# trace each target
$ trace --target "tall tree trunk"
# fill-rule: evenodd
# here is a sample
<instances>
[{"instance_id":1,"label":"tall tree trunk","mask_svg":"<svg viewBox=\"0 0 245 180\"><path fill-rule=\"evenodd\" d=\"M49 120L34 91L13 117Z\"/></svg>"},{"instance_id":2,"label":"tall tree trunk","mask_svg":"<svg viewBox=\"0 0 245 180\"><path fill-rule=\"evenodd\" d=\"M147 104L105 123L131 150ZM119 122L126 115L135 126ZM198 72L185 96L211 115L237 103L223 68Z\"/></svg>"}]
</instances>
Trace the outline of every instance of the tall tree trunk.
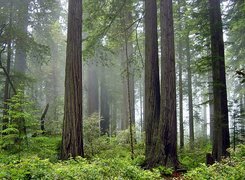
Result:
<instances>
[{"instance_id":1,"label":"tall tree trunk","mask_svg":"<svg viewBox=\"0 0 245 180\"><path fill-rule=\"evenodd\" d=\"M10 8L9 19L9 34L8 36L9 38L7 42L7 63L6 70L8 75L10 75L11 55L12 57L12 26L13 8L13 4L12 0L10 2L9 10ZM3 130L7 128L7 124L9 123L9 119L4 117L5 116L7 115L7 112L9 108L7 104L6 103L9 98L10 98L10 94L9 81L7 76L5 80L4 91L4 96L3 103L4 101L3 108L4 106L3 111Z\"/></svg>"},{"instance_id":2,"label":"tall tree trunk","mask_svg":"<svg viewBox=\"0 0 245 180\"><path fill-rule=\"evenodd\" d=\"M98 85L98 81L96 68L96 64L93 62L89 62L88 67L88 114L89 116L93 114L94 113L98 113L99 109L99 102Z\"/></svg>"},{"instance_id":3,"label":"tall tree trunk","mask_svg":"<svg viewBox=\"0 0 245 180\"><path fill-rule=\"evenodd\" d=\"M209 0L210 18L211 42L212 61L213 79L214 106L214 134L212 154L215 160L220 161L222 157L227 157L229 154L226 149L230 147L229 130L228 114L227 99L226 84L225 69L224 45L223 37L222 22L221 17L220 0Z\"/></svg>"},{"instance_id":4,"label":"tall tree trunk","mask_svg":"<svg viewBox=\"0 0 245 180\"><path fill-rule=\"evenodd\" d=\"M194 147L194 128L193 111L193 106L192 89L192 80L191 63L191 57L190 52L189 31L186 35L186 53L187 61L188 85L188 98L189 116L189 133L190 149L193 149Z\"/></svg>"},{"instance_id":5,"label":"tall tree trunk","mask_svg":"<svg viewBox=\"0 0 245 180\"><path fill-rule=\"evenodd\" d=\"M179 129L180 149L183 149L184 147L184 132L183 115L183 88L182 75L182 71L183 53L183 44L182 37L179 37L178 52L179 64L178 62L179 70ZM182 32L182 28L181 19L182 15L181 8L181 2L182 1L178 0L178 9L179 21L178 28L179 32Z\"/></svg>"},{"instance_id":6,"label":"tall tree trunk","mask_svg":"<svg viewBox=\"0 0 245 180\"><path fill-rule=\"evenodd\" d=\"M52 102L53 113L52 111L53 115L54 121L58 121L58 89L57 90L59 78L58 77L58 70L57 66L58 60L57 62L58 52L58 47L56 43L52 40L51 57L52 55L52 75L51 73L52 85L51 83L52 92L51 90L52 97L51 99L53 103Z\"/></svg>"},{"instance_id":7,"label":"tall tree trunk","mask_svg":"<svg viewBox=\"0 0 245 180\"><path fill-rule=\"evenodd\" d=\"M83 134L82 111L82 52L81 54L82 46L82 38L81 34L82 30L82 0L69 0L68 13L68 20L67 43L66 68L65 75L65 86L64 113L64 117L62 137L62 146L61 159L68 159L69 157L84 156L83 143Z\"/></svg>"},{"instance_id":8,"label":"tall tree trunk","mask_svg":"<svg viewBox=\"0 0 245 180\"><path fill-rule=\"evenodd\" d=\"M145 152L146 160L146 167L154 167L155 151L155 147L157 142L158 136L158 129L160 114L160 90L159 73L158 44L157 39L158 41L157 34L157 7L156 0L145 0L145 89L145 102L144 100L145 110L144 116L145 124L146 146Z\"/></svg>"},{"instance_id":9,"label":"tall tree trunk","mask_svg":"<svg viewBox=\"0 0 245 180\"><path fill-rule=\"evenodd\" d=\"M161 50L162 54L161 59L161 117L159 125L160 141L160 150L158 155L160 159L158 160L165 165L173 167L176 169L179 165L177 154L177 128L176 105L176 86L175 63L175 59L174 36L173 19L172 0L160 0L160 11L161 33Z\"/></svg>"},{"instance_id":10,"label":"tall tree trunk","mask_svg":"<svg viewBox=\"0 0 245 180\"><path fill-rule=\"evenodd\" d=\"M127 83L127 87L128 103L129 125L130 137L131 155L131 159L134 159L134 143L133 122L133 117L131 116L134 116L134 107L131 106L134 106L134 103L130 102L132 101L131 95L135 94L134 93L134 81L132 84L132 81L130 84L130 80L132 80L132 75L129 74L131 73L130 70L129 60L128 47L128 36L126 32L125 35L125 41L126 47L125 45L126 59L126 65ZM133 83L133 90L132 87L131 87Z\"/></svg>"},{"instance_id":11,"label":"tall tree trunk","mask_svg":"<svg viewBox=\"0 0 245 180\"><path fill-rule=\"evenodd\" d=\"M127 79L125 74L123 73L122 78L122 96L123 100L122 98L121 113L121 130L124 130L128 128L128 118L129 120L128 115L129 115L128 110L128 96L127 83ZM123 71L124 72L126 65L126 58L123 47L122 49L121 56L121 61L122 73Z\"/></svg>"}]
</instances>

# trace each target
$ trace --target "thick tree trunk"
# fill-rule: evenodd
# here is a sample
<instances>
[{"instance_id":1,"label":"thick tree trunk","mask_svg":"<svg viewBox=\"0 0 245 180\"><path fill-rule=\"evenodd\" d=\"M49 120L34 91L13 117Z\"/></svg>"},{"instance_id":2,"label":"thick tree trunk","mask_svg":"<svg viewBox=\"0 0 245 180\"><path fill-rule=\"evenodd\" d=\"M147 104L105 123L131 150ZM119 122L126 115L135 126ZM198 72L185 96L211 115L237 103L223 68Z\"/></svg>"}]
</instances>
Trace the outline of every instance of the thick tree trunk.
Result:
<instances>
[{"instance_id":1,"label":"thick tree trunk","mask_svg":"<svg viewBox=\"0 0 245 180\"><path fill-rule=\"evenodd\" d=\"M189 44L190 46L189 37L189 31L186 35L186 53L187 61L188 85L188 99L189 117L189 137L190 149L193 149L194 147L194 128L193 111L193 106L192 89L192 80L191 63L190 49Z\"/></svg>"},{"instance_id":2,"label":"thick tree trunk","mask_svg":"<svg viewBox=\"0 0 245 180\"><path fill-rule=\"evenodd\" d=\"M151 167L155 166L155 147L157 143L158 135L158 129L160 114L160 92L159 73L158 44L157 39L158 41L157 34L157 7L156 0L145 0L145 89L145 102L144 100L145 110L144 116L145 124L146 146L145 154L146 158L146 167Z\"/></svg>"},{"instance_id":3,"label":"thick tree trunk","mask_svg":"<svg viewBox=\"0 0 245 180\"><path fill-rule=\"evenodd\" d=\"M81 51L82 39L81 35L82 29L82 0L69 0L68 15L67 47L65 81L64 119L63 127L62 140L62 146L61 159L68 159L69 157L84 156L83 145L83 135L82 112L82 55Z\"/></svg>"},{"instance_id":4,"label":"thick tree trunk","mask_svg":"<svg viewBox=\"0 0 245 180\"><path fill-rule=\"evenodd\" d=\"M172 0L160 0L160 11L161 33L161 50L162 54L161 61L161 117L159 125L160 140L158 156L160 162L164 165L174 167L176 170L179 165L177 154L177 128L176 105L176 86L175 63L175 57L174 38L173 17L172 4Z\"/></svg>"},{"instance_id":5,"label":"thick tree trunk","mask_svg":"<svg viewBox=\"0 0 245 180\"><path fill-rule=\"evenodd\" d=\"M212 61L213 79L214 106L214 134L212 154L214 159L220 161L222 157L227 157L229 154L226 149L230 147L229 130L228 114L227 99L226 84L225 69L224 46L223 35L220 4L220 0L209 0L210 18L211 42Z\"/></svg>"}]
</instances>

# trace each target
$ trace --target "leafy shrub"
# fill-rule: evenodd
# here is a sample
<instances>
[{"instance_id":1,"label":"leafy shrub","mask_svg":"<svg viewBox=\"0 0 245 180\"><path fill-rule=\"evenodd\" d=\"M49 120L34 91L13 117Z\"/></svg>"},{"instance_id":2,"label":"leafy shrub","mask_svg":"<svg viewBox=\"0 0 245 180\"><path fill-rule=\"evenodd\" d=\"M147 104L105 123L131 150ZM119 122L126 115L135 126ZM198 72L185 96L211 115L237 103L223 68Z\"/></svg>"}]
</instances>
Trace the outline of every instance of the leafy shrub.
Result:
<instances>
[{"instance_id":1,"label":"leafy shrub","mask_svg":"<svg viewBox=\"0 0 245 180\"><path fill-rule=\"evenodd\" d=\"M232 179L236 180L239 179L243 179L245 176L245 145L239 145L237 149L237 151L231 153L231 158L224 159L223 161L219 162L217 162L211 166L207 166L204 164L200 164L200 166L190 171L185 175L185 179L198 179L202 180L207 179L218 179L216 180L223 179Z\"/></svg>"},{"instance_id":2,"label":"leafy shrub","mask_svg":"<svg viewBox=\"0 0 245 180\"><path fill-rule=\"evenodd\" d=\"M100 129L99 125L100 121L100 117L99 117L98 113L95 113L88 117L89 118L84 119L84 138L85 150L85 154L90 157L97 153L98 153L98 139L100 136Z\"/></svg>"},{"instance_id":3,"label":"leafy shrub","mask_svg":"<svg viewBox=\"0 0 245 180\"><path fill-rule=\"evenodd\" d=\"M66 161L60 162L53 164L47 160L42 160L36 157L32 157L31 159L25 159L22 161L14 161L8 164L0 164L0 179L82 179L86 180L95 179L101 180L99 179L160 179L160 174L156 172L145 171L136 166L132 165L131 161L129 161L117 158L113 159L103 159L97 158L90 162L87 160L80 157Z\"/></svg>"}]
</instances>

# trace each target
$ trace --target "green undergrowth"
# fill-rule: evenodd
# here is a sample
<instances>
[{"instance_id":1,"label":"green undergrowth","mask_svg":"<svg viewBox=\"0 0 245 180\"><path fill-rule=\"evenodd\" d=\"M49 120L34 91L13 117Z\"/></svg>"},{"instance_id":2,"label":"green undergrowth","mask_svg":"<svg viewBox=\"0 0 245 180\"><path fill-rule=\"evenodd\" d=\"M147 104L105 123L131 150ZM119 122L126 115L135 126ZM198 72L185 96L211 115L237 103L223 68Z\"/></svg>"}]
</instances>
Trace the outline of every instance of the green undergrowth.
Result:
<instances>
[{"instance_id":1,"label":"green undergrowth","mask_svg":"<svg viewBox=\"0 0 245 180\"><path fill-rule=\"evenodd\" d=\"M162 166L156 168L152 170L143 170L140 166L144 161L144 143L137 143L135 146L135 152L133 161L131 158L129 144L123 142L119 139L115 137L101 137L92 142L95 149L91 152L91 146L85 146L86 158L79 157L65 161L58 160L60 144L61 140L60 136L37 136L28 139L28 146L26 145L22 147L20 153L15 153L10 150L0 150L0 179L80 179L84 180L91 179L95 180L106 179L172 179L172 169L166 168ZM235 179L243 179L245 170L244 158L245 154L245 145L240 145L235 152L231 150L231 158L215 164L209 167L204 164L205 160L205 153L210 150L210 146L202 149L204 150L196 148L194 152L188 151L182 151L180 154L180 160L184 166L188 171L185 175L181 175L182 179Z\"/></svg>"},{"instance_id":2,"label":"green undergrowth","mask_svg":"<svg viewBox=\"0 0 245 180\"><path fill-rule=\"evenodd\" d=\"M191 170L186 174L185 173L184 179L197 180L204 180L208 179L213 180L227 180L225 179L233 180L244 180L245 178L245 145L238 145L236 149L236 151L230 150L231 155L230 158L225 159L220 162L217 162L211 166L207 166L207 165L203 163L199 164L199 166Z\"/></svg>"},{"instance_id":3,"label":"green undergrowth","mask_svg":"<svg viewBox=\"0 0 245 180\"><path fill-rule=\"evenodd\" d=\"M160 179L160 171L157 169L151 171L141 169L139 165L143 161L144 157L141 155L143 151L141 149L143 145L139 143L136 147L136 159L131 160L130 156L129 145L122 145L113 138L102 137L100 141L100 151L96 150L93 156L91 154L84 158L79 157L65 161L58 160L58 154L60 141L60 137L35 137L29 139L29 146L22 149L24 150L19 153L15 154L8 152L2 150L0 154L0 179L85 179L83 180L90 179Z\"/></svg>"}]
</instances>

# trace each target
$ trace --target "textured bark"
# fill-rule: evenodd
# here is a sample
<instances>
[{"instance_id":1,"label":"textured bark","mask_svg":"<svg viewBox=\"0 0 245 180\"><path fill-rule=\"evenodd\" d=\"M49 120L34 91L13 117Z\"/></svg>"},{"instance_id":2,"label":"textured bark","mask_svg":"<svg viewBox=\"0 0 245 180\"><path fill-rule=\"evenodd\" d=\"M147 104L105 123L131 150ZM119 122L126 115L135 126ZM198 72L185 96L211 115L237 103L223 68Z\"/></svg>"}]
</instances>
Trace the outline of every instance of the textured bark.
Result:
<instances>
[{"instance_id":1,"label":"textured bark","mask_svg":"<svg viewBox=\"0 0 245 180\"><path fill-rule=\"evenodd\" d=\"M210 72L209 79L209 90L208 88L209 94L209 105L210 117L209 115L210 119L210 139L211 143L213 142L213 138L214 126L214 113L213 98L213 82L211 73L213 72Z\"/></svg>"},{"instance_id":2,"label":"textured bark","mask_svg":"<svg viewBox=\"0 0 245 180\"><path fill-rule=\"evenodd\" d=\"M225 69L224 45L223 37L222 22L221 17L220 0L209 0L210 18L211 42L212 61L213 81L214 105L214 131L213 142L212 155L215 160L220 161L222 157L226 157L230 154L225 150L230 147L229 132L228 111L227 100Z\"/></svg>"},{"instance_id":3,"label":"textured bark","mask_svg":"<svg viewBox=\"0 0 245 180\"><path fill-rule=\"evenodd\" d=\"M146 158L146 167L154 167L154 162L155 156L154 151L157 142L158 136L158 129L160 114L160 94L159 71L158 53L157 30L157 9L156 0L146 0L145 3L145 89L145 99L144 104L145 112L144 116L145 124L146 146L145 154Z\"/></svg>"},{"instance_id":4,"label":"textured bark","mask_svg":"<svg viewBox=\"0 0 245 180\"><path fill-rule=\"evenodd\" d=\"M186 50L187 64L188 82L188 99L189 117L189 133L190 149L193 149L194 147L194 129L193 112L193 106L192 89L192 79L191 64L190 48L189 45L190 45L189 38L189 31L186 35Z\"/></svg>"},{"instance_id":5,"label":"textured bark","mask_svg":"<svg viewBox=\"0 0 245 180\"><path fill-rule=\"evenodd\" d=\"M98 91L99 93L98 84L98 80L96 68L96 64L92 62L89 62L88 69L88 114L89 116L93 114L94 113L98 113L99 109L99 96Z\"/></svg>"},{"instance_id":6,"label":"textured bark","mask_svg":"<svg viewBox=\"0 0 245 180\"><path fill-rule=\"evenodd\" d=\"M68 159L69 157L84 156L83 145L83 137L82 114L82 55L81 51L82 49L81 45L82 39L81 35L82 29L82 0L69 0L68 15L68 20L67 43L66 67L65 76L65 84L64 117L62 137L62 146L61 159Z\"/></svg>"},{"instance_id":7,"label":"textured bark","mask_svg":"<svg viewBox=\"0 0 245 180\"><path fill-rule=\"evenodd\" d=\"M157 153L158 153L159 162L163 163L163 165L174 167L176 170L179 165L177 154L177 128L176 105L176 94L175 57L174 38L173 17L172 4L172 0L160 0L160 11L161 33L161 50L162 54L161 59L161 117L159 125L160 141L159 149Z\"/></svg>"}]
</instances>

